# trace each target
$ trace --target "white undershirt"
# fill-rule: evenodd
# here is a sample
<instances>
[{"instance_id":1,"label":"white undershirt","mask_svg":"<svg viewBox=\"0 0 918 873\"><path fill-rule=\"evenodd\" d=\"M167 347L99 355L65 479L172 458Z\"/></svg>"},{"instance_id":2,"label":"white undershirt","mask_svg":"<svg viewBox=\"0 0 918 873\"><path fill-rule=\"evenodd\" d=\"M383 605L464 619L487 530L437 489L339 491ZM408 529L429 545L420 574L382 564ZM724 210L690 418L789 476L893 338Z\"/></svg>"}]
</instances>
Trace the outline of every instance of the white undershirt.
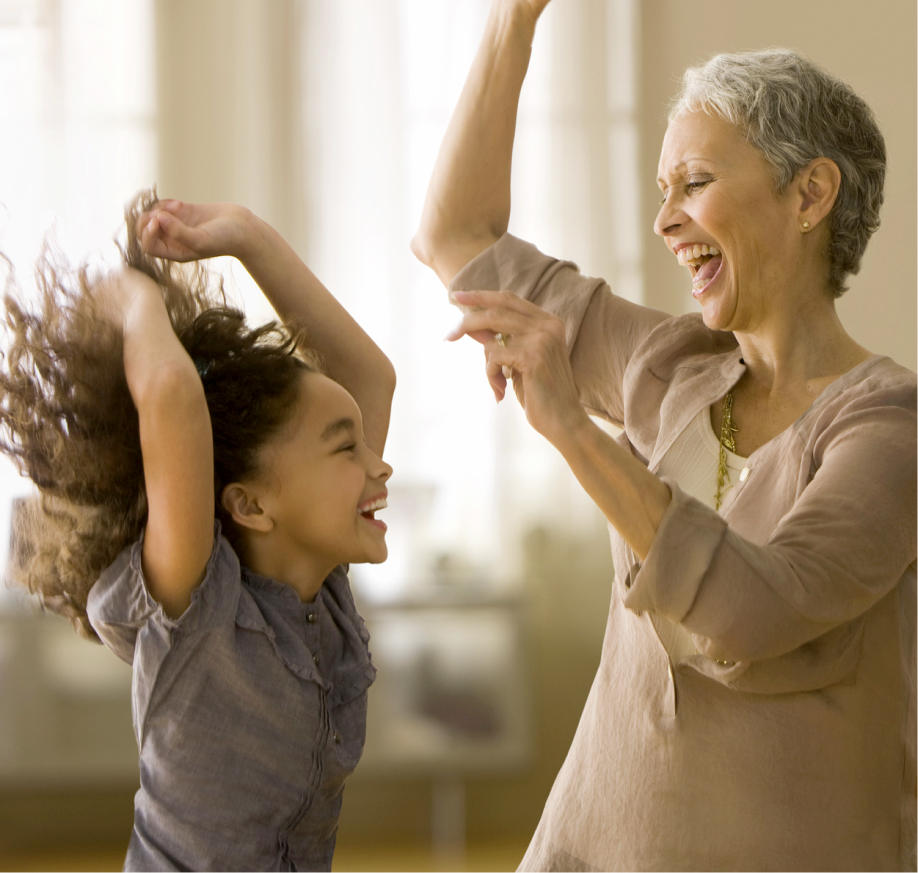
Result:
<instances>
[{"instance_id":1,"label":"white undershirt","mask_svg":"<svg viewBox=\"0 0 918 873\"><path fill-rule=\"evenodd\" d=\"M657 470L658 474L675 480L683 491L714 509L715 502L720 443L712 428L709 408L704 408L683 431L664 455ZM698 654L690 633L661 615L651 612L650 616L659 637L674 664L688 656ZM723 497L736 480L748 460L726 450L726 459L729 482L725 485Z\"/></svg>"}]
</instances>

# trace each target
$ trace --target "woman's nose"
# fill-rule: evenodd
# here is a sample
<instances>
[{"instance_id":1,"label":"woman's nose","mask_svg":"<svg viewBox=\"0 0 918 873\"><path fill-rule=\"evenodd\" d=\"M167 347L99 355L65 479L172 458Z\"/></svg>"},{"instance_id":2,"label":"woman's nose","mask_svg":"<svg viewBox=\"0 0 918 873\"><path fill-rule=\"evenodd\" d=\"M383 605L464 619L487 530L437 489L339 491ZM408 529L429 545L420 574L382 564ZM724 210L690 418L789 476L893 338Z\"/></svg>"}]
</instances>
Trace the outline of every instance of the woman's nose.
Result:
<instances>
[{"instance_id":1,"label":"woman's nose","mask_svg":"<svg viewBox=\"0 0 918 873\"><path fill-rule=\"evenodd\" d=\"M680 224L682 223L680 210L671 205L669 201L665 201L661 205L655 220L653 228L656 234L662 236L669 235L679 228Z\"/></svg>"}]
</instances>

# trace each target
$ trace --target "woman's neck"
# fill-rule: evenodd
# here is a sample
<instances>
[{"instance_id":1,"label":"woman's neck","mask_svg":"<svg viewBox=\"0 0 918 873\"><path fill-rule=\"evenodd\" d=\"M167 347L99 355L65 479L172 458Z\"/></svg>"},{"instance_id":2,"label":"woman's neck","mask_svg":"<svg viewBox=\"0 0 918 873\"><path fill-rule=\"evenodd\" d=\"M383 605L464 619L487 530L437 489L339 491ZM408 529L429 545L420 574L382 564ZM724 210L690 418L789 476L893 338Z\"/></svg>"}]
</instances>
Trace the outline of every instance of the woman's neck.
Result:
<instances>
[{"instance_id":1,"label":"woman's neck","mask_svg":"<svg viewBox=\"0 0 918 873\"><path fill-rule=\"evenodd\" d=\"M832 299L824 299L777 316L753 332L735 332L747 370L743 380L746 390L754 388L756 393L777 396L809 396L812 401L830 383L873 355L849 335L840 322Z\"/></svg>"}]
</instances>

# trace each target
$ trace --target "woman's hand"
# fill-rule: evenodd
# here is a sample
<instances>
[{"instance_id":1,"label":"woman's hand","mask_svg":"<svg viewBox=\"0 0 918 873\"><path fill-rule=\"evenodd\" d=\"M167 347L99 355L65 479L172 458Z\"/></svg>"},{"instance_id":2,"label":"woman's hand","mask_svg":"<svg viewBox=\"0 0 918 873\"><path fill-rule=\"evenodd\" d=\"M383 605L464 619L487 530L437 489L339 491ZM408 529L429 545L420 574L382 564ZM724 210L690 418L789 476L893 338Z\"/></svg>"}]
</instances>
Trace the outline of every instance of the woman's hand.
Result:
<instances>
[{"instance_id":1,"label":"woman's hand","mask_svg":"<svg viewBox=\"0 0 918 873\"><path fill-rule=\"evenodd\" d=\"M515 9L523 11L529 14L533 20L537 20L540 16L550 1L551 0L495 0L496 4L511 9Z\"/></svg>"},{"instance_id":2,"label":"woman's hand","mask_svg":"<svg viewBox=\"0 0 918 873\"><path fill-rule=\"evenodd\" d=\"M487 377L498 402L505 396L506 372L510 374L514 390L531 426L556 446L590 421L580 402L569 358L563 325L560 319L537 306L510 293L490 291L457 291L452 295L455 301L468 309L462 321L446 338L452 342L467 334L485 347Z\"/></svg>"},{"instance_id":3,"label":"woman's hand","mask_svg":"<svg viewBox=\"0 0 918 873\"><path fill-rule=\"evenodd\" d=\"M251 218L249 210L234 204L190 204L177 200L161 200L138 218L136 228L144 252L152 256L179 261L189 261L222 256L241 257L248 239L247 224Z\"/></svg>"}]
</instances>

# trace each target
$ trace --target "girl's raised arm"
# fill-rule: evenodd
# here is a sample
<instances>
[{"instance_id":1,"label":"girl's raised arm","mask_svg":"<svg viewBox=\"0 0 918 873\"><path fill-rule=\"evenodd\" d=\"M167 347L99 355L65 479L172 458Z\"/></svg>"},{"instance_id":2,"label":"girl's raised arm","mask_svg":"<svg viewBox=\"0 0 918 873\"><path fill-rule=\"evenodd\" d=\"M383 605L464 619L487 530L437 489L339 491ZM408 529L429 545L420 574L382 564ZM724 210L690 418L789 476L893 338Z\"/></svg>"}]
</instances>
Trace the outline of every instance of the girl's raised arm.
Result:
<instances>
[{"instance_id":1,"label":"girl's raised arm","mask_svg":"<svg viewBox=\"0 0 918 873\"><path fill-rule=\"evenodd\" d=\"M141 563L149 592L171 617L178 618L188 606L194 589L202 581L213 544L214 503L213 482L213 451L210 419L199 374L173 330L158 285L145 274L129 268L101 283L95 294L107 317L123 331L125 376L137 411L148 512Z\"/></svg>"},{"instance_id":2,"label":"girl's raised arm","mask_svg":"<svg viewBox=\"0 0 918 873\"><path fill-rule=\"evenodd\" d=\"M144 250L154 256L183 261L228 255L237 257L256 282L282 320L293 328L305 330L308 345L321 355L327 376L341 384L354 398L363 415L366 444L378 455L382 454L388 430L392 396L395 388L395 372L390 360L310 270L276 230L243 207L230 204L189 204L175 200L163 200L140 217L138 228Z\"/></svg>"},{"instance_id":3,"label":"girl's raised arm","mask_svg":"<svg viewBox=\"0 0 918 873\"><path fill-rule=\"evenodd\" d=\"M468 262L502 236L508 229L511 205L510 195L511 161L520 91L527 72L536 23L548 0L493 0L482 40L442 142L428 188L419 228L410 247L420 261L434 270L444 285Z\"/></svg>"}]
</instances>

